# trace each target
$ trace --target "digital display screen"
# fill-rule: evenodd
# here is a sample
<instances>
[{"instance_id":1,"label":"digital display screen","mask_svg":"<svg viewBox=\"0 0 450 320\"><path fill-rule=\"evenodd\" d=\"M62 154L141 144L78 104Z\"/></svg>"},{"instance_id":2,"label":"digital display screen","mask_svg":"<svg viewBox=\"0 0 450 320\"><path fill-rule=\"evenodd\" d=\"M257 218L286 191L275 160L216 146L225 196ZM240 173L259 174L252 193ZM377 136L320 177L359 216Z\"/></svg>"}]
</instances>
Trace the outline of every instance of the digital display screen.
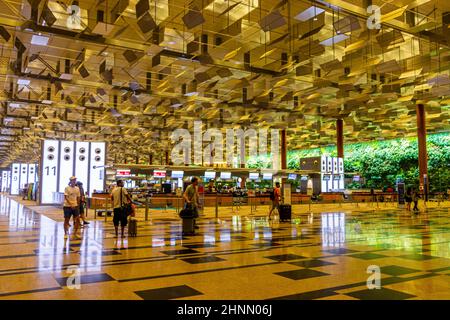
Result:
<instances>
[{"instance_id":1,"label":"digital display screen","mask_svg":"<svg viewBox=\"0 0 450 320\"><path fill-rule=\"evenodd\" d=\"M216 175L216 172L214 171L206 171L204 175L205 178L211 179L215 179Z\"/></svg>"},{"instance_id":2,"label":"digital display screen","mask_svg":"<svg viewBox=\"0 0 450 320\"><path fill-rule=\"evenodd\" d=\"M171 176L173 178L183 178L184 176L184 171L172 171Z\"/></svg>"},{"instance_id":3,"label":"digital display screen","mask_svg":"<svg viewBox=\"0 0 450 320\"><path fill-rule=\"evenodd\" d=\"M153 175L154 178L165 178L166 176L166 171L164 170L154 170Z\"/></svg>"},{"instance_id":4,"label":"digital display screen","mask_svg":"<svg viewBox=\"0 0 450 320\"><path fill-rule=\"evenodd\" d=\"M330 180L330 175L324 175L323 178L323 180L327 181Z\"/></svg>"},{"instance_id":5,"label":"digital display screen","mask_svg":"<svg viewBox=\"0 0 450 320\"><path fill-rule=\"evenodd\" d=\"M295 174L289 174L288 177L289 180L295 180L297 177L297 175Z\"/></svg>"},{"instance_id":6,"label":"digital display screen","mask_svg":"<svg viewBox=\"0 0 450 320\"><path fill-rule=\"evenodd\" d=\"M255 172L257 173L249 173L249 179L251 180L255 180L259 179L259 173Z\"/></svg>"},{"instance_id":7,"label":"digital display screen","mask_svg":"<svg viewBox=\"0 0 450 320\"><path fill-rule=\"evenodd\" d=\"M360 181L360 176L353 176L353 181L357 181L356 182Z\"/></svg>"},{"instance_id":8,"label":"digital display screen","mask_svg":"<svg viewBox=\"0 0 450 320\"><path fill-rule=\"evenodd\" d=\"M301 181L307 181L308 180L308 176L306 175L307 176L303 175L301 177Z\"/></svg>"},{"instance_id":9,"label":"digital display screen","mask_svg":"<svg viewBox=\"0 0 450 320\"><path fill-rule=\"evenodd\" d=\"M264 173L263 176L263 180L271 180L273 176L273 174L271 173Z\"/></svg>"},{"instance_id":10,"label":"digital display screen","mask_svg":"<svg viewBox=\"0 0 450 320\"><path fill-rule=\"evenodd\" d=\"M335 180L340 180L340 176L338 175L334 175L333 178Z\"/></svg>"},{"instance_id":11,"label":"digital display screen","mask_svg":"<svg viewBox=\"0 0 450 320\"><path fill-rule=\"evenodd\" d=\"M220 178L223 179L231 179L231 172L221 172L220 174Z\"/></svg>"}]
</instances>

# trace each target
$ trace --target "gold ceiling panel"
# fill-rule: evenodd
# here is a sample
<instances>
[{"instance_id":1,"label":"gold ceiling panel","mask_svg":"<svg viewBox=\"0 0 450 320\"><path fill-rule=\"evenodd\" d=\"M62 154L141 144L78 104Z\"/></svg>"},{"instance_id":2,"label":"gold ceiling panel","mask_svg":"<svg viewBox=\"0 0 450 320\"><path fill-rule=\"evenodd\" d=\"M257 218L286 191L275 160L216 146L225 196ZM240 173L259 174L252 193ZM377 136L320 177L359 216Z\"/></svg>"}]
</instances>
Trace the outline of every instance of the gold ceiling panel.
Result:
<instances>
[{"instance_id":1,"label":"gold ceiling panel","mask_svg":"<svg viewBox=\"0 0 450 320\"><path fill-rule=\"evenodd\" d=\"M382 25L380 30L367 29L366 18L370 15L360 1L328 0L313 7L310 1L257 0L231 1L210 0L136 1L79 1L80 15L79 24L67 12L68 3L52 1L40 4L37 22L30 21L31 7L29 1L0 3L3 14L0 18L0 84L2 129L18 127L11 131L17 138L3 140L10 148L20 150L9 155L0 155L0 162L7 164L27 149L30 155L36 155L38 141L45 137L103 140L113 143L117 153L130 155L135 152L158 154L168 150L168 133L179 127L192 128L192 121L201 119L211 127L239 127L250 125L261 128L286 127L290 130L289 144L296 148L328 145L335 140L334 119L344 116L346 123L346 141L368 140L381 137L394 137L414 133L414 98L427 100L427 110L433 123L429 127L430 132L450 130L448 103L450 96L448 72L450 68L449 48L442 14L450 9L441 0L407 0L382 2ZM139 146L136 150L128 150L130 145Z\"/></svg>"}]
</instances>

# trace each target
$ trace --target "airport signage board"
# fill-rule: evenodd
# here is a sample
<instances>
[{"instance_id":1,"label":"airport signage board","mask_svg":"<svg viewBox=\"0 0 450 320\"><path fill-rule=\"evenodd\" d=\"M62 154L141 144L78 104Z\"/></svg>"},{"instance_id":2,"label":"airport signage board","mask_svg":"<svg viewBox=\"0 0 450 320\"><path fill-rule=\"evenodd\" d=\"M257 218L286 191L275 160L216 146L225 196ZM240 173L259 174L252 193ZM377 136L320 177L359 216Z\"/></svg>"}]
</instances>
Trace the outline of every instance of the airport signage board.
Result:
<instances>
[{"instance_id":1,"label":"airport signage board","mask_svg":"<svg viewBox=\"0 0 450 320\"><path fill-rule=\"evenodd\" d=\"M105 184L105 171L106 147L104 142L85 142L75 141L43 140L41 147L41 162L40 179L41 183L39 200L41 204L52 204L57 202L56 192L62 193L69 182L70 176L76 176L78 181L82 182L85 190L90 196L94 190L103 191Z\"/></svg>"}]
</instances>

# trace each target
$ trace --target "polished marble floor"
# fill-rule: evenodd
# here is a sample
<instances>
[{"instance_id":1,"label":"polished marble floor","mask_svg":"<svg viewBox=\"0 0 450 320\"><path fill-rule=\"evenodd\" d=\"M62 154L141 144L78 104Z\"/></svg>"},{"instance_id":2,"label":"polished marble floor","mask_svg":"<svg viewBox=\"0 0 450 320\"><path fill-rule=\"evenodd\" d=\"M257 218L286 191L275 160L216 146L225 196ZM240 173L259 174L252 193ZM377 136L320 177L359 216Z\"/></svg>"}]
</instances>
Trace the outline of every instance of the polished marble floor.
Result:
<instances>
[{"instance_id":1,"label":"polished marble floor","mask_svg":"<svg viewBox=\"0 0 450 320\"><path fill-rule=\"evenodd\" d=\"M318 206L310 213L304 207L294 206L292 222L268 221L264 207L250 213L246 209L221 215L220 221L208 215L198 221L200 228L196 236L182 236L180 221L172 212L161 212L147 221L139 221L138 236L134 238L115 239L111 220L97 219L82 231L82 240L65 240L60 208L40 207L0 195L0 299L233 299L450 299L450 207L448 202L438 206L421 207L421 213L417 216L392 206L348 206L328 205ZM367 282L372 270L380 270L380 289L368 289Z\"/></svg>"}]
</instances>

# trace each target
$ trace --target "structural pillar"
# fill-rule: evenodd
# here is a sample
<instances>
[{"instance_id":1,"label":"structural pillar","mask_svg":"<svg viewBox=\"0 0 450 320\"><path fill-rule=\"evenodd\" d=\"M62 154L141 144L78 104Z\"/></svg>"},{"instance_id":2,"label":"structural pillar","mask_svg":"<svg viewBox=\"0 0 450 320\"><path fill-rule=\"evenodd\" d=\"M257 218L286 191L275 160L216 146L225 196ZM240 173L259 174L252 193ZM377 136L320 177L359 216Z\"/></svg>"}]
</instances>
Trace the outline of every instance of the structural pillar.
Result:
<instances>
[{"instance_id":1,"label":"structural pillar","mask_svg":"<svg viewBox=\"0 0 450 320\"><path fill-rule=\"evenodd\" d=\"M417 104L416 108L417 120L418 149L419 174L419 180L421 188L420 192L425 195L425 201L429 200L428 199L428 192L429 188L427 167L428 155L427 157L426 136L426 127L425 108L424 104Z\"/></svg>"},{"instance_id":2,"label":"structural pillar","mask_svg":"<svg viewBox=\"0 0 450 320\"><path fill-rule=\"evenodd\" d=\"M343 119L337 119L336 122L336 126L337 146L337 156L340 158L344 158L344 150L343 131Z\"/></svg>"},{"instance_id":3,"label":"structural pillar","mask_svg":"<svg viewBox=\"0 0 450 320\"><path fill-rule=\"evenodd\" d=\"M281 130L281 169L283 170L287 169L287 144L286 133L286 129L282 129L284 130Z\"/></svg>"},{"instance_id":4,"label":"structural pillar","mask_svg":"<svg viewBox=\"0 0 450 320\"><path fill-rule=\"evenodd\" d=\"M149 157L149 165L152 165L153 163L153 154L150 154Z\"/></svg>"},{"instance_id":5,"label":"structural pillar","mask_svg":"<svg viewBox=\"0 0 450 320\"><path fill-rule=\"evenodd\" d=\"M167 150L165 153L165 164L168 165L169 165L169 153Z\"/></svg>"}]
</instances>

